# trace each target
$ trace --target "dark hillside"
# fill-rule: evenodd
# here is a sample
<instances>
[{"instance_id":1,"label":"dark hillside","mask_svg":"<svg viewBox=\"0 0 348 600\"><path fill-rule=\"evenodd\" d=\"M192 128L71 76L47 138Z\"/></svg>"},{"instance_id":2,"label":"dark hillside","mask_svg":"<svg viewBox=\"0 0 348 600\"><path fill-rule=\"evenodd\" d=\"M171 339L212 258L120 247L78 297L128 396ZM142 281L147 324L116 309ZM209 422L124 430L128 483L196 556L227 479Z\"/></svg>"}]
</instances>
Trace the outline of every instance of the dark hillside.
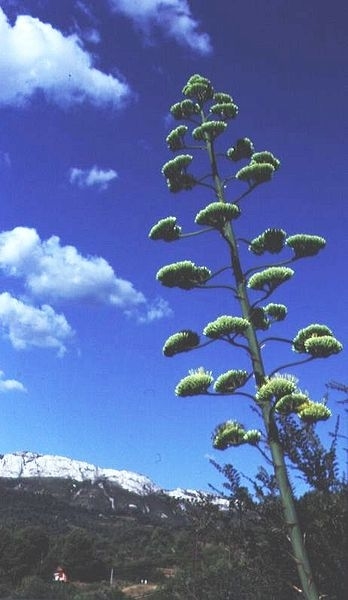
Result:
<instances>
[{"instance_id":1,"label":"dark hillside","mask_svg":"<svg viewBox=\"0 0 348 600\"><path fill-rule=\"evenodd\" d=\"M124 597L116 590L125 589L132 593L144 578L149 585L145 592L153 592L153 599L163 600L195 598L202 600L297 600L297 577L293 562L289 560L289 547L282 523L281 509L277 498L267 497L260 504L251 503L249 508L241 506L238 511L222 511L207 500L185 505L162 494L138 495L102 481L81 483L64 479L33 478L29 479L0 479L0 598L58 600L113 600ZM330 600L344 600L346 590L344 580L347 539L347 505L344 488L337 494L310 493L299 501L299 511L306 528L306 539L315 563L315 568L321 588ZM62 597L63 588L52 587L53 573L59 564L65 569L70 582ZM112 570L115 587L111 595L109 583Z\"/></svg>"}]
</instances>

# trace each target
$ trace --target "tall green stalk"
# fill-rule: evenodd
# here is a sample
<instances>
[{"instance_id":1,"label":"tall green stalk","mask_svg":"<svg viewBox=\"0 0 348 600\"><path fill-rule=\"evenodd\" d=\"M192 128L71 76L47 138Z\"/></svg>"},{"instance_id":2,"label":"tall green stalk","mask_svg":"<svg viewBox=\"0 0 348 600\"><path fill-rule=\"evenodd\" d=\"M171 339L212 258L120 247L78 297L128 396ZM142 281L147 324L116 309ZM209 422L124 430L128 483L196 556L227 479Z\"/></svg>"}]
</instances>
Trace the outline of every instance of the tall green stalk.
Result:
<instances>
[{"instance_id":1,"label":"tall green stalk","mask_svg":"<svg viewBox=\"0 0 348 600\"><path fill-rule=\"evenodd\" d=\"M230 120L237 115L238 109L229 94L215 92L209 80L199 75L193 75L183 90L186 99L172 106L171 111L174 118L195 124L191 137L200 145L187 145L185 137L189 129L185 124L175 128L167 137L167 145L174 153L187 149L207 152L210 173L199 180L188 171L193 158L190 154L180 154L165 164L163 170L170 192L189 190L199 185L210 188L215 200L197 214L195 221L202 229L184 235L174 216L161 219L150 231L149 238L173 241L189 236L208 233L215 230L228 246L230 266L212 274L206 266L198 267L190 261L183 261L162 267L157 274L157 279L166 287L177 287L187 290L215 287L216 278L230 269L232 276L232 285L219 286L229 289L239 304L242 316L223 315L203 328L203 335L211 342L222 340L237 348L243 348L250 358L251 372L232 370L222 374L214 381L211 373L202 368L191 372L178 383L175 391L178 396L244 394L240 390L254 375L257 393L246 395L252 398L262 415L264 426L263 438L270 452L284 513L284 519L297 568L303 597L309 600L319 599L297 514L284 455L278 432L277 417L296 413L305 423L328 419L330 412L325 404L314 402L297 388L294 378L284 375L268 375L264 366L258 332L266 330L286 317L286 306L272 303L262 307L262 302L273 294L274 290L293 275L293 270L284 266L301 258L317 254L326 244L322 237L303 234L287 237L285 231L278 229L268 229L249 243L249 250L258 256L268 253L277 254L287 246L294 252L292 258L269 266L260 271L255 268L248 272L243 271L233 221L241 215L240 205L243 199L259 185L271 179L281 163L269 152L256 153L250 140L246 138L237 141L234 147L227 150L226 157L229 161L249 160L249 164L239 170L234 177L223 178L219 173L218 155L215 148L217 138L224 133ZM304 354L305 358L292 364L327 357L340 351L342 347L326 325L312 324L298 332L291 342L295 351ZM237 421L227 421L216 428L213 437L213 446L221 450L247 443L255 446L262 442L262 433L255 430L246 430ZM168 338L162 351L167 356L194 350L206 345L197 333L190 330L181 330ZM225 192L226 184L232 180L245 182L249 187L232 204L227 201ZM250 289L264 295L253 304L250 300Z\"/></svg>"}]
</instances>

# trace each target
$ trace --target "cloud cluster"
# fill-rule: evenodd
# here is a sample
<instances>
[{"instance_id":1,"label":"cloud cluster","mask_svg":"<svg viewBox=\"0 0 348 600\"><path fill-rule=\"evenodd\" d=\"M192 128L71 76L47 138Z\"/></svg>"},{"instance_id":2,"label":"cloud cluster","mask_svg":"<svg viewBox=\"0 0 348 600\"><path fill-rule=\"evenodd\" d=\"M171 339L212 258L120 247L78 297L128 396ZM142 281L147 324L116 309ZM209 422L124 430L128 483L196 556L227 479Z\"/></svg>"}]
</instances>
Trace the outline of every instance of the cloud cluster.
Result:
<instances>
[{"instance_id":1,"label":"cloud cluster","mask_svg":"<svg viewBox=\"0 0 348 600\"><path fill-rule=\"evenodd\" d=\"M165 35L173 39L181 45L188 46L197 53L204 55L209 54L212 50L210 39L208 34L199 32L199 24L192 14L187 0L108 0L112 10L129 17L141 31L149 37L154 27L161 29Z\"/></svg>"},{"instance_id":2,"label":"cloud cluster","mask_svg":"<svg viewBox=\"0 0 348 600\"><path fill-rule=\"evenodd\" d=\"M53 236L46 240L41 240L35 229L24 227L17 227L12 230L0 233L0 268L7 275L23 279L27 290L32 297L53 301L70 300L87 300L122 307L145 303L145 298L143 294L135 289L132 283L116 276L112 268L104 258L92 256L86 258L80 254L75 247L70 245L62 246L59 237Z\"/></svg>"},{"instance_id":3,"label":"cloud cluster","mask_svg":"<svg viewBox=\"0 0 348 600\"><path fill-rule=\"evenodd\" d=\"M74 334L65 317L61 314L57 314L51 306L45 304L38 308L23 302L6 292L0 294L0 324L15 349L24 349L32 347L47 348L51 348L57 350L58 355L61 356L66 352L66 344Z\"/></svg>"},{"instance_id":4,"label":"cloud cluster","mask_svg":"<svg viewBox=\"0 0 348 600\"><path fill-rule=\"evenodd\" d=\"M69 172L69 179L70 183L75 184L81 188L92 187L96 187L102 190L106 190L111 182L119 176L116 171L112 169L105 170L101 169L96 166L94 166L90 169L71 168Z\"/></svg>"},{"instance_id":5,"label":"cloud cluster","mask_svg":"<svg viewBox=\"0 0 348 600\"><path fill-rule=\"evenodd\" d=\"M152 322L163 318L172 316L173 312L169 305L167 301L162 298L156 298L155 300L146 302L146 304L139 307L124 310L126 316L136 320L139 323L143 324L152 323Z\"/></svg>"},{"instance_id":6,"label":"cloud cluster","mask_svg":"<svg viewBox=\"0 0 348 600\"><path fill-rule=\"evenodd\" d=\"M151 302L147 300L142 292L136 290L131 282L117 276L108 262L102 257L82 256L73 245L61 245L59 237L54 236L42 241L34 228L18 227L11 230L0 233L0 268L6 276L20 279L24 284L26 298L30 297L34 305L16 298L7 292L0 294L0 325L15 348L22 349L32 346L54 348L62 356L66 349L66 343L70 341L74 333L64 315L56 313L50 304L66 302L87 301L116 307L140 323L150 322L171 315L171 310L166 302L161 299ZM38 308L35 302L46 302Z\"/></svg>"},{"instance_id":7,"label":"cloud cluster","mask_svg":"<svg viewBox=\"0 0 348 600\"><path fill-rule=\"evenodd\" d=\"M94 26L83 33L78 24L74 35L65 36L50 24L26 14L18 15L13 27L9 22L3 10L0 6L0 105L10 105L21 106L37 93L43 94L46 99L64 107L88 102L96 106L120 106L131 93L129 86L119 78L113 75L104 73L93 66L93 58L83 47L83 39L96 44L101 42L100 34ZM193 16L187 0L108 0L111 11L127 16L149 39L153 34L154 29L161 30L164 35L202 55L209 54L212 49L209 35L200 31L198 22ZM89 4L79 1L77 7L85 14L90 15Z\"/></svg>"},{"instance_id":8,"label":"cloud cluster","mask_svg":"<svg viewBox=\"0 0 348 600\"><path fill-rule=\"evenodd\" d=\"M24 385L20 382L16 380L12 379L5 379L5 373L2 371L0 371L0 393L2 393L12 391L26 392L27 391Z\"/></svg>"},{"instance_id":9,"label":"cloud cluster","mask_svg":"<svg viewBox=\"0 0 348 600\"><path fill-rule=\"evenodd\" d=\"M12 28L3 11L0 7L0 105L22 105L37 92L43 93L46 98L61 106L66 106L80 104L86 101L97 106L110 105L119 106L129 94L130 90L126 83L93 67L91 55L82 48L79 37L75 35L65 37L61 32L50 25L28 15L19 15Z\"/></svg>"}]
</instances>

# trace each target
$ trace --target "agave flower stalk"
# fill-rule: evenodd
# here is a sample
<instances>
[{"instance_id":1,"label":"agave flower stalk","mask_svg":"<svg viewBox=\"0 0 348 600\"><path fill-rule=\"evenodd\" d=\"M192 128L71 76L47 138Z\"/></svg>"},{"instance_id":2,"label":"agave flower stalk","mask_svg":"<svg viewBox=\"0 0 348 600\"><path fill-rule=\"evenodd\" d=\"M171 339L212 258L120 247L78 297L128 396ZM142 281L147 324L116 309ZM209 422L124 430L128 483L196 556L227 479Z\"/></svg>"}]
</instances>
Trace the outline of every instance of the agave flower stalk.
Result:
<instances>
[{"instance_id":1,"label":"agave flower stalk","mask_svg":"<svg viewBox=\"0 0 348 600\"><path fill-rule=\"evenodd\" d=\"M185 122L174 129L165 139L171 152L183 152L185 148L195 151L186 141L190 134L206 152L209 173L203 178L196 178L193 173L193 154L180 154L163 165L162 171L170 192L188 191L201 185L207 185L213 192L212 202L200 210L195 219L195 226L207 228L211 235L217 234L227 248L230 265L214 274L205 266L198 266L188 260L165 266L157 272L157 278L163 286L180 288L187 291L209 288L210 279L228 272L232 274L232 286L216 286L229 290L240 311L240 315L225 313L208 322L201 334L209 340L202 343L200 334L190 330L182 330L169 337L163 348L164 356L171 357L181 352L190 352L208 344L224 342L246 352L250 362L250 372L234 368L218 375L214 382L212 372L202 367L191 371L176 385L175 394L182 397L201 395L244 395L251 397L262 414L264 432L246 428L233 419L218 425L213 434L213 447L223 450L244 444L257 446L263 437L267 442L283 508L285 522L298 572L303 597L307 600L319 600L320 596L317 590L297 514L278 428L278 419L295 414L304 423L313 423L330 418L330 411L324 403L313 401L298 388L296 379L273 370L267 374L263 358L262 341L258 337L259 330L266 330L284 320L287 314L287 306L272 302L262 306L262 302L292 278L295 272L284 264L318 254L325 246L325 239L320 236L305 234L288 235L283 229L268 228L249 243L249 252L255 256L288 252L293 255L282 264L272 264L264 268L243 270L234 224L242 216L241 201L258 187L272 180L280 166L280 161L269 151L256 151L250 138L241 138L226 150L223 158L229 169L234 169L239 161L250 161L232 174L223 172L217 147L238 112L238 107L229 93L215 91L210 81L201 75L193 75L183 89L184 99L171 106L171 113L174 119ZM327 325L311 324L298 332L290 342L294 352L306 355L304 360L291 362L287 366L331 356L341 351L342 346ZM150 231L150 239L178 242L189 235L182 232L174 217L169 217L158 222ZM256 381L256 393L252 395L240 391L252 378ZM234 184L237 189L236 197L232 202L226 192L226 185ZM273 342L290 341L276 336L266 338ZM244 185L244 192L237 191ZM208 179L211 184L202 183Z\"/></svg>"}]
</instances>

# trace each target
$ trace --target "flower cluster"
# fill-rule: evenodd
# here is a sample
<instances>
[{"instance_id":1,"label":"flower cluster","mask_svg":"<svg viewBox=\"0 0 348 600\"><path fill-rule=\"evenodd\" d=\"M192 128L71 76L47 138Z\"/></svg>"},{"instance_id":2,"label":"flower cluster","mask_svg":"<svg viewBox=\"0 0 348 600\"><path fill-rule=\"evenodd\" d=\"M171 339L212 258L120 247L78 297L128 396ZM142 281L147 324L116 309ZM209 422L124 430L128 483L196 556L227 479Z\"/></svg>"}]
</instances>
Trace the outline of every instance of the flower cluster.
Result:
<instances>
[{"instance_id":1,"label":"flower cluster","mask_svg":"<svg viewBox=\"0 0 348 600\"><path fill-rule=\"evenodd\" d=\"M271 152L265 151L264 152L252 153L250 164L240 169L236 174L236 178L242 181L246 181L249 185L253 186L270 180L273 174L280 166L280 162Z\"/></svg>"},{"instance_id":2,"label":"flower cluster","mask_svg":"<svg viewBox=\"0 0 348 600\"><path fill-rule=\"evenodd\" d=\"M180 125L169 133L166 139L167 146L170 150L175 151L183 149L185 145L183 139L185 135L188 130L188 127L184 125Z\"/></svg>"},{"instance_id":3,"label":"flower cluster","mask_svg":"<svg viewBox=\"0 0 348 600\"><path fill-rule=\"evenodd\" d=\"M297 380L291 376L283 375L276 375L265 382L257 391L256 396L257 401L261 403L266 402L273 400L278 400L283 397L287 395L291 394L297 391Z\"/></svg>"},{"instance_id":4,"label":"flower cluster","mask_svg":"<svg viewBox=\"0 0 348 600\"><path fill-rule=\"evenodd\" d=\"M294 274L293 270L287 267L269 267L260 272L256 273L250 277L248 283L248 287L254 290L264 291L269 293L273 291L280 285L291 278Z\"/></svg>"},{"instance_id":5,"label":"flower cluster","mask_svg":"<svg viewBox=\"0 0 348 600\"><path fill-rule=\"evenodd\" d=\"M160 239L168 242L177 240L180 237L181 229L177 224L176 217L169 216L169 217L159 220L158 223L153 226L149 233L149 238L153 240L158 240Z\"/></svg>"},{"instance_id":6,"label":"flower cluster","mask_svg":"<svg viewBox=\"0 0 348 600\"><path fill-rule=\"evenodd\" d=\"M193 158L192 155L185 154L187 155L179 155L174 158L163 165L162 170L163 175L166 177L168 187L171 192L178 192L182 190L189 190L193 188L196 183L195 177L187 173L187 168L190 164Z\"/></svg>"},{"instance_id":7,"label":"flower cluster","mask_svg":"<svg viewBox=\"0 0 348 600\"><path fill-rule=\"evenodd\" d=\"M235 162L244 159L250 159L254 152L254 147L252 142L249 138L245 137L246 138L241 138L236 141L235 146L228 149L226 154L229 159Z\"/></svg>"},{"instance_id":8,"label":"flower cluster","mask_svg":"<svg viewBox=\"0 0 348 600\"><path fill-rule=\"evenodd\" d=\"M221 230L226 223L230 221L239 217L241 213L240 208L235 204L219 202L214 202L209 204L196 215L195 222L200 225L213 227L217 229Z\"/></svg>"},{"instance_id":9,"label":"flower cluster","mask_svg":"<svg viewBox=\"0 0 348 600\"><path fill-rule=\"evenodd\" d=\"M287 314L287 308L284 304L269 303L268 305L264 307L264 309L268 315L270 317L275 321L281 321L285 319Z\"/></svg>"},{"instance_id":10,"label":"flower cluster","mask_svg":"<svg viewBox=\"0 0 348 600\"><path fill-rule=\"evenodd\" d=\"M222 103L222 102L212 105L210 109L210 112L214 114L218 115L223 119L232 119L236 117L238 113L238 106L234 103L231 101L227 102Z\"/></svg>"},{"instance_id":11,"label":"flower cluster","mask_svg":"<svg viewBox=\"0 0 348 600\"><path fill-rule=\"evenodd\" d=\"M286 232L282 229L272 228L268 228L262 233L258 236L252 240L249 246L249 250L256 255L262 255L265 251L269 252L273 254L278 253L284 248L286 237Z\"/></svg>"},{"instance_id":12,"label":"flower cluster","mask_svg":"<svg viewBox=\"0 0 348 600\"><path fill-rule=\"evenodd\" d=\"M238 113L238 106L234 102L232 97L226 93L220 92L213 95L213 101L216 103L211 106L210 111L211 113L219 115L223 119L231 119L235 117Z\"/></svg>"},{"instance_id":13,"label":"flower cluster","mask_svg":"<svg viewBox=\"0 0 348 600\"><path fill-rule=\"evenodd\" d=\"M218 393L233 393L237 389L244 386L247 381L249 377L248 373L243 370L229 370L219 376L216 380L214 384L214 390Z\"/></svg>"},{"instance_id":14,"label":"flower cluster","mask_svg":"<svg viewBox=\"0 0 348 600\"><path fill-rule=\"evenodd\" d=\"M171 357L178 353L185 352L191 350L199 345L200 339L197 333L190 330L182 330L170 336L166 341L163 347L163 354L168 357Z\"/></svg>"},{"instance_id":15,"label":"flower cluster","mask_svg":"<svg viewBox=\"0 0 348 600\"><path fill-rule=\"evenodd\" d=\"M210 270L204 266L199 267L190 261L181 261L162 267L157 273L156 278L163 285L167 287L178 287L182 289L188 290L205 283L210 278L211 274Z\"/></svg>"},{"instance_id":16,"label":"flower cluster","mask_svg":"<svg viewBox=\"0 0 348 600\"><path fill-rule=\"evenodd\" d=\"M261 403L268 402L273 402L274 409L279 413L286 416L292 413L297 414L300 419L307 423L314 423L322 420L326 420L332 415L330 410L323 402L315 402L310 399L307 394L300 391L297 386L297 380L291 376L285 375L276 375L268 380L258 390L256 396L257 401Z\"/></svg>"},{"instance_id":17,"label":"flower cluster","mask_svg":"<svg viewBox=\"0 0 348 600\"><path fill-rule=\"evenodd\" d=\"M197 102L202 103L212 99L214 96L214 90L212 85L210 81L206 78L198 74L194 74L196 75L191 76L182 91L183 95L187 96L188 98L195 99Z\"/></svg>"},{"instance_id":18,"label":"flower cluster","mask_svg":"<svg viewBox=\"0 0 348 600\"><path fill-rule=\"evenodd\" d=\"M176 103L170 108L170 112L175 119L180 120L190 119L193 115L197 115L200 113L200 109L199 105L195 103L188 99L180 102Z\"/></svg>"},{"instance_id":19,"label":"flower cluster","mask_svg":"<svg viewBox=\"0 0 348 600\"><path fill-rule=\"evenodd\" d=\"M314 358L326 358L332 355L340 352L343 348L342 344L335 338L331 330L326 325L312 324L300 330L293 340L293 348L296 352L309 354Z\"/></svg>"},{"instance_id":20,"label":"flower cluster","mask_svg":"<svg viewBox=\"0 0 348 600\"><path fill-rule=\"evenodd\" d=\"M207 324L203 331L204 335L213 339L216 339L232 335L244 335L249 327L250 325L249 320L239 317L235 317L226 315L222 315L215 320Z\"/></svg>"},{"instance_id":21,"label":"flower cluster","mask_svg":"<svg viewBox=\"0 0 348 600\"><path fill-rule=\"evenodd\" d=\"M207 121L193 130L192 133L193 138L198 141L201 140L205 141L207 140L212 141L224 132L227 126L227 123L220 121Z\"/></svg>"},{"instance_id":22,"label":"flower cluster","mask_svg":"<svg viewBox=\"0 0 348 600\"><path fill-rule=\"evenodd\" d=\"M289 236L286 240L286 245L292 248L295 254L295 258L300 258L312 256L316 255L320 250L324 248L326 244L326 240L322 237L314 235L302 234L296 234L298 235Z\"/></svg>"},{"instance_id":23,"label":"flower cluster","mask_svg":"<svg viewBox=\"0 0 348 600\"><path fill-rule=\"evenodd\" d=\"M217 426L213 433L212 437L213 447L219 450L224 450L232 446L237 446L248 443L254 445L255 445L261 440L261 433L257 430L245 430L244 426L236 421L230 420Z\"/></svg>"},{"instance_id":24,"label":"flower cluster","mask_svg":"<svg viewBox=\"0 0 348 600\"><path fill-rule=\"evenodd\" d=\"M180 380L175 389L175 394L178 396L184 397L204 394L208 392L208 388L209 388L213 381L212 373L209 371L207 371L202 367L194 370L189 370L189 375L184 378Z\"/></svg>"}]
</instances>

